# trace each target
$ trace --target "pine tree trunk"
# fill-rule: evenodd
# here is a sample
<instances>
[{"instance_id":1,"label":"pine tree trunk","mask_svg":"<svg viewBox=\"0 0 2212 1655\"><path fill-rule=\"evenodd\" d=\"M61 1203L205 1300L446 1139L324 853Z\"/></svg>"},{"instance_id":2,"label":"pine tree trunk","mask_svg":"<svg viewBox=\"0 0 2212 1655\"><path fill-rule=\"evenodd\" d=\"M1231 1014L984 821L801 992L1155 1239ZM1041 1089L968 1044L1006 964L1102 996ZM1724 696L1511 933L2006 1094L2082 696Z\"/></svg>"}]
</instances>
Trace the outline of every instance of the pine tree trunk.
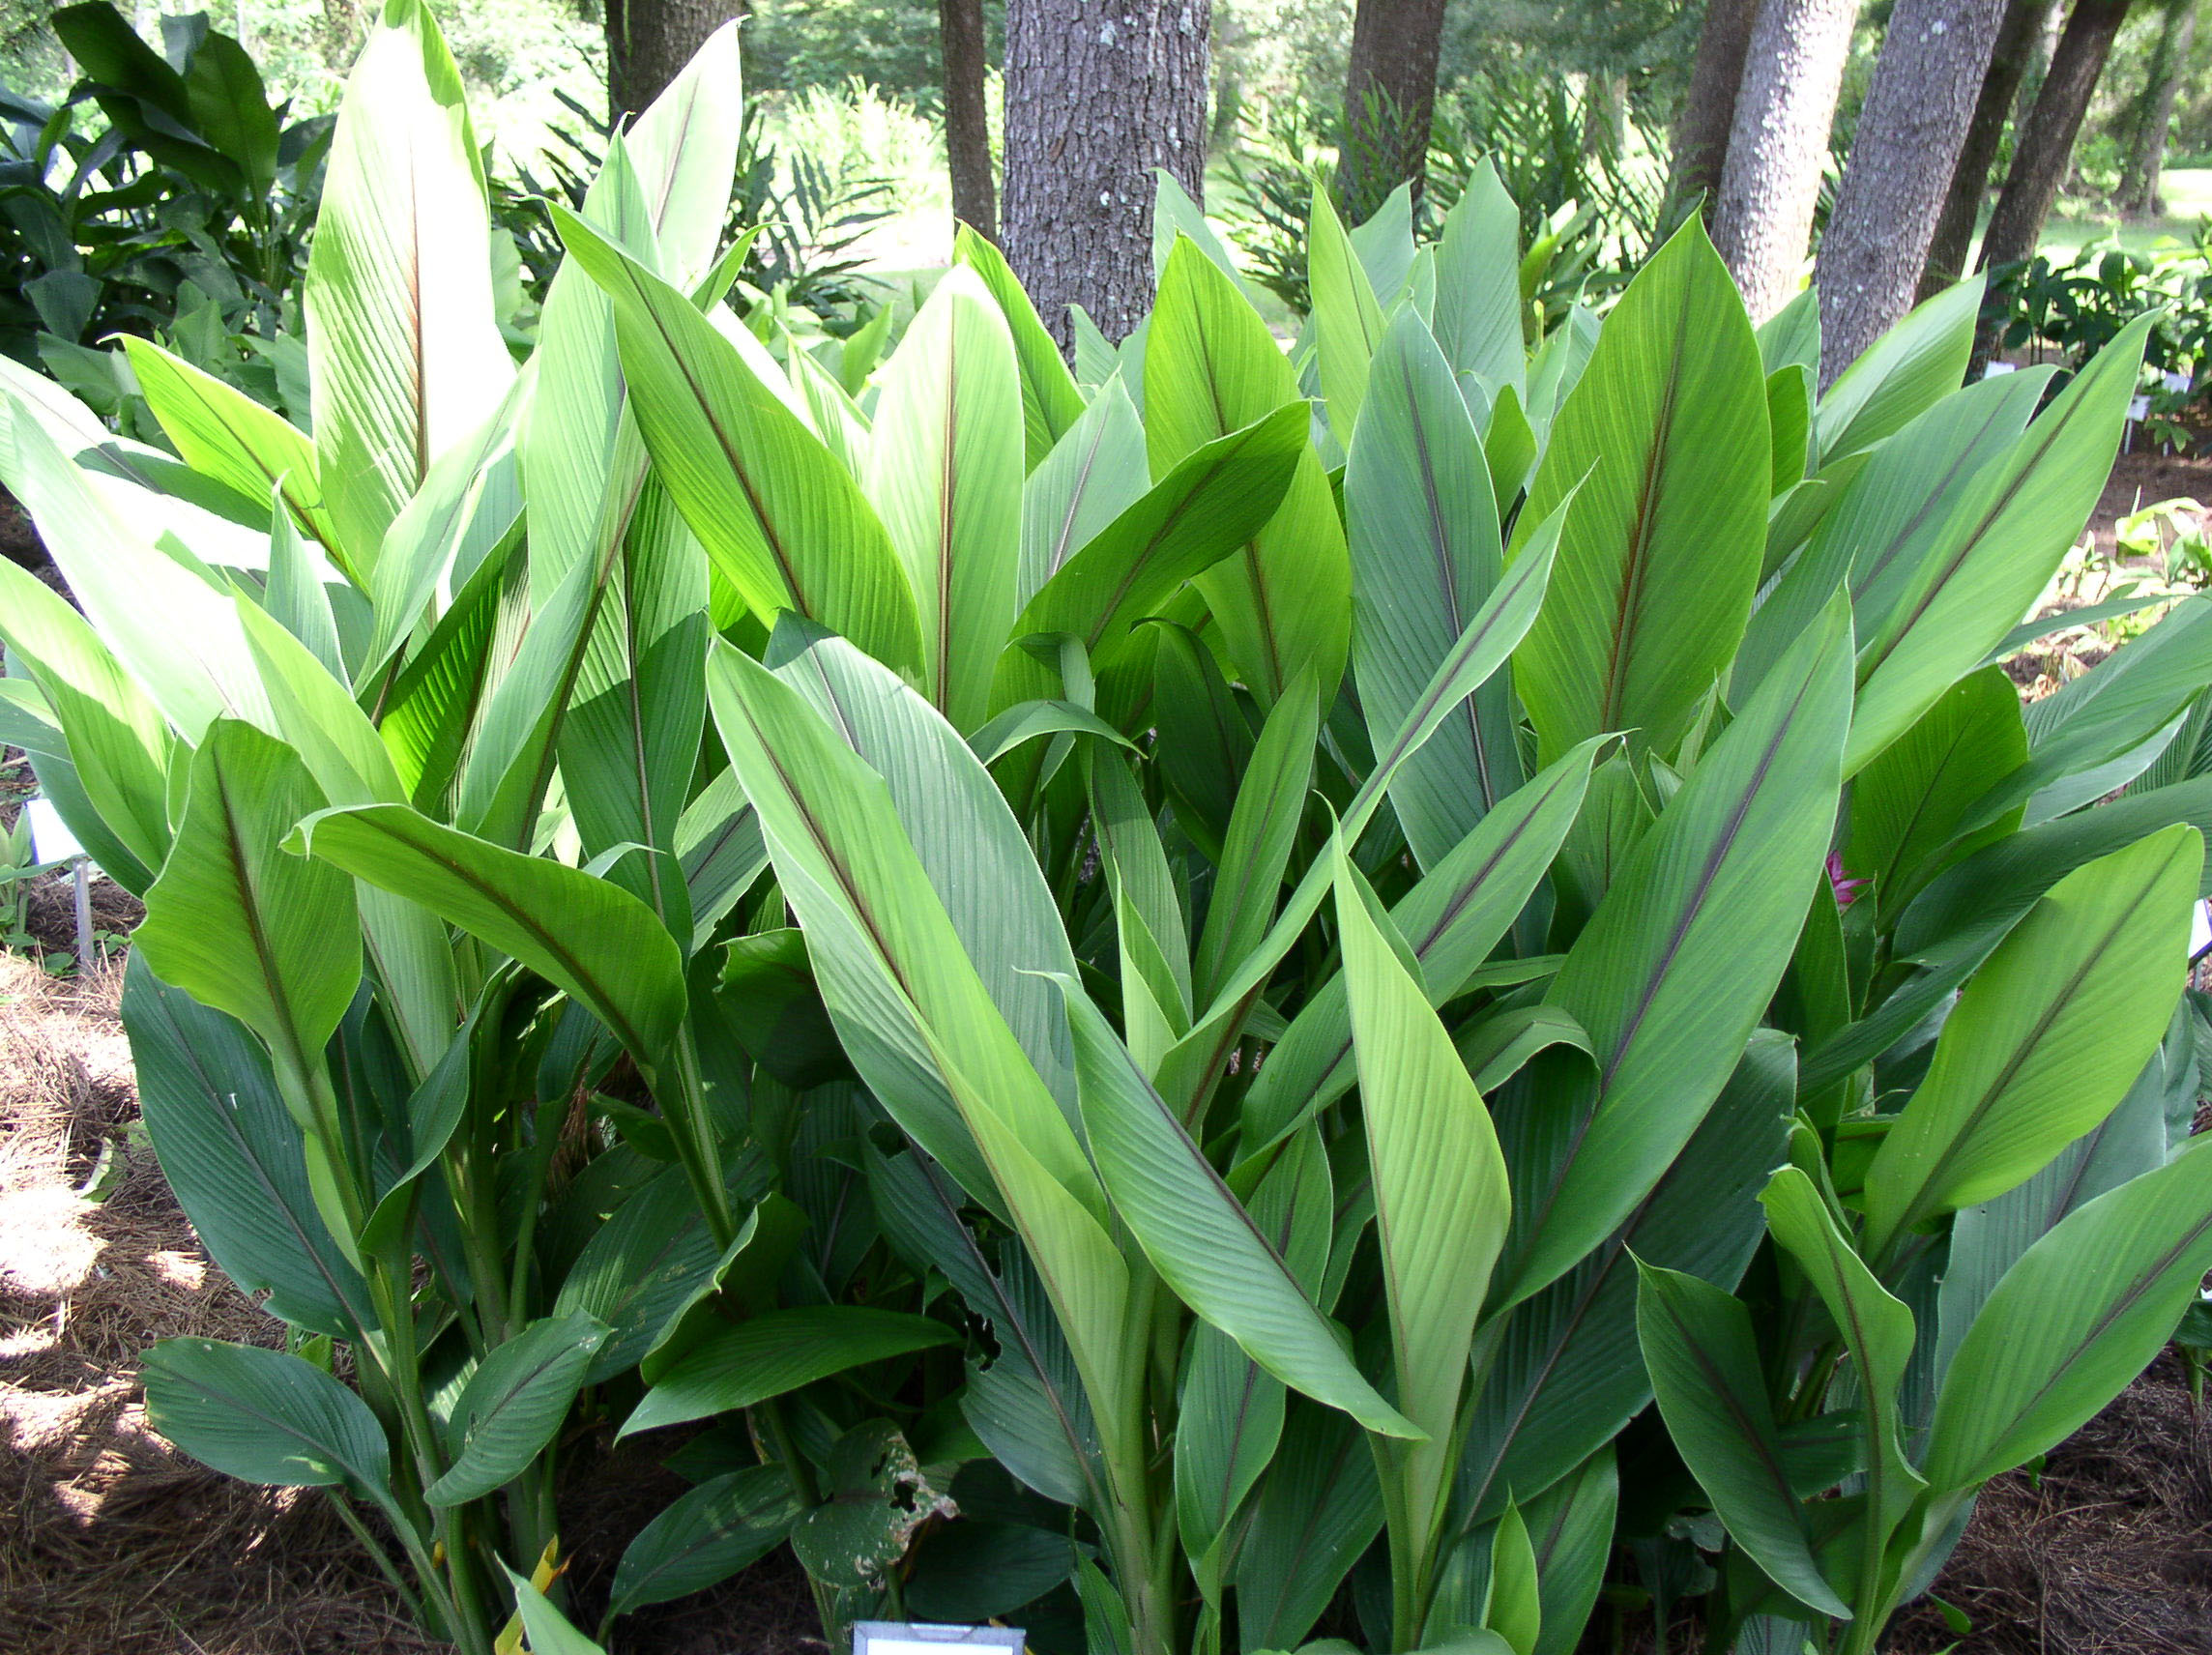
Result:
<instances>
[{"instance_id":1,"label":"pine tree trunk","mask_svg":"<svg viewBox=\"0 0 2212 1655\"><path fill-rule=\"evenodd\" d=\"M1748 50L1761 0L1708 0L1695 53L1690 83L1674 138L1673 167L1669 189L1670 207L1677 211L1697 199L1708 218L1723 172Z\"/></svg>"},{"instance_id":2,"label":"pine tree trunk","mask_svg":"<svg viewBox=\"0 0 2212 1655\"><path fill-rule=\"evenodd\" d=\"M996 190L990 148L986 94L987 49L981 0L939 0L944 76L946 136L953 213L956 222L968 224L987 239L998 239Z\"/></svg>"},{"instance_id":3,"label":"pine tree trunk","mask_svg":"<svg viewBox=\"0 0 2212 1655\"><path fill-rule=\"evenodd\" d=\"M1008 0L1005 48L1004 247L1037 308L1064 348L1072 335L1066 306L1078 303L1110 339L1125 336L1148 312L1152 291L1150 232L1154 167L1166 169L1196 199L1202 195L1205 158L1208 0Z\"/></svg>"},{"instance_id":4,"label":"pine tree trunk","mask_svg":"<svg viewBox=\"0 0 2212 1655\"><path fill-rule=\"evenodd\" d=\"M1718 196L1711 216L1713 240L1741 290L1755 320L1762 320L1789 302L1807 252L1828 148L1828 139L1858 6L1856 0L1765 0L1753 30Z\"/></svg>"},{"instance_id":5,"label":"pine tree trunk","mask_svg":"<svg viewBox=\"0 0 2212 1655\"><path fill-rule=\"evenodd\" d=\"M1838 195L1819 248L1816 277L1822 321L1821 380L1826 385L1911 307L2003 15L2006 0L1899 0L1892 13Z\"/></svg>"},{"instance_id":6,"label":"pine tree trunk","mask_svg":"<svg viewBox=\"0 0 2212 1655\"><path fill-rule=\"evenodd\" d=\"M1337 178L1339 199L1350 221L1357 224L1372 215L1401 183L1412 182L1416 203L1421 189L1431 131L1444 6L1443 0L1358 0L1348 64L1344 130Z\"/></svg>"},{"instance_id":7,"label":"pine tree trunk","mask_svg":"<svg viewBox=\"0 0 2212 1655\"><path fill-rule=\"evenodd\" d=\"M2048 0L2008 0L2006 11L1952 177L1923 270L1918 298L1927 299L1962 278L2007 120L2036 48L2049 10Z\"/></svg>"},{"instance_id":8,"label":"pine tree trunk","mask_svg":"<svg viewBox=\"0 0 2212 1655\"><path fill-rule=\"evenodd\" d=\"M2154 218L2164 211L2161 185L2168 130L2194 44L2197 9L2197 0L2168 0L2131 135L2127 174L2119 193L2122 213Z\"/></svg>"},{"instance_id":9,"label":"pine tree trunk","mask_svg":"<svg viewBox=\"0 0 2212 1655\"><path fill-rule=\"evenodd\" d=\"M2012 125L2016 134L2024 131L2045 78L2048 74L2067 15L2067 0L2048 0L2031 48L2029 61L2011 113Z\"/></svg>"},{"instance_id":10,"label":"pine tree trunk","mask_svg":"<svg viewBox=\"0 0 2212 1655\"><path fill-rule=\"evenodd\" d=\"M2119 29L2129 11L2130 0L2076 0L2026 124L2018 134L2012 162L1983 243L1978 268L1992 269L2032 257L2070 164L2072 154L2092 95Z\"/></svg>"},{"instance_id":11,"label":"pine tree trunk","mask_svg":"<svg viewBox=\"0 0 2212 1655\"><path fill-rule=\"evenodd\" d=\"M660 94L721 24L747 12L743 0L605 0L605 30L608 51L609 119L614 120L642 111Z\"/></svg>"}]
</instances>

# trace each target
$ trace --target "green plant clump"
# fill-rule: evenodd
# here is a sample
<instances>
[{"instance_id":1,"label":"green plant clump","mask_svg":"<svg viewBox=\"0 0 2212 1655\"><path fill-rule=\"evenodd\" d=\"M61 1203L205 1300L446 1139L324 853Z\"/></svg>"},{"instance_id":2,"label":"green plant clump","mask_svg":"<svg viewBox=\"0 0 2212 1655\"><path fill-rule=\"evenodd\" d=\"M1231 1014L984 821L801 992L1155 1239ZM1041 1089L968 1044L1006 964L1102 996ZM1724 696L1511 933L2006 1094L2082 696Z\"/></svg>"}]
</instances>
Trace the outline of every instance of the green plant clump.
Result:
<instances>
[{"instance_id":1,"label":"green plant clump","mask_svg":"<svg viewBox=\"0 0 2212 1655\"><path fill-rule=\"evenodd\" d=\"M289 1330L285 1350L172 1339L145 1360L157 1429L234 1476L326 1489L433 1629L484 1655L515 1615L541 1655L621 1637L629 1611L705 1587L788 1542L826 1617L1016 1618L1042 1648L1163 1655L1326 1647L1566 1655L1607 1581L1667 1612L1699 1578L1706 1648L1873 1650L1892 1611L1926 1588L1987 1481L2064 1438L2161 1349L2212 1262L2212 1153L2186 1138L2198 1083L2184 955L2212 798L2197 740L2212 673L2212 597L2198 596L2026 713L1997 666L2097 498L2117 446L2145 326L2126 329L2046 406L2043 369L1962 387L1979 293L1936 298L1816 398L1812 296L1757 332L1696 222L1655 251L1602 321L1575 306L1527 348L1517 208L1479 167L1430 247L1313 212L1310 336L1286 357L1201 220L1167 196L1156 308L1128 341L1084 334L1072 373L995 249L973 238L898 340L772 351L721 302L746 245L718 246L739 143L732 30L606 154L518 372L494 317L483 183L452 64L420 0L387 0L336 124L306 297L313 435L141 340L130 360L177 458L118 439L49 383L8 370L0 478L30 508L84 610L0 565L0 724L103 868L147 900L124 1002L154 1146L217 1262ZM627 1547L604 1603L564 1591L555 1482L604 1438L662 1436L691 1487Z\"/></svg>"}]
</instances>

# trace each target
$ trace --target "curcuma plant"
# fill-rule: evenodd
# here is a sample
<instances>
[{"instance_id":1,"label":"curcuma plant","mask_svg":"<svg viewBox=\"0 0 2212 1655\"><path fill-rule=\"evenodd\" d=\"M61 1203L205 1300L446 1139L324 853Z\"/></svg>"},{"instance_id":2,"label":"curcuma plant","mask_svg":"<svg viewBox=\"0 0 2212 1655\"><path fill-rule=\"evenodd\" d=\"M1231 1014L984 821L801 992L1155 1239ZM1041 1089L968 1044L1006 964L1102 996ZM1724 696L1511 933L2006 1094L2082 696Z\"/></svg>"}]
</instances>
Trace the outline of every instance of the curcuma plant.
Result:
<instances>
[{"instance_id":1,"label":"curcuma plant","mask_svg":"<svg viewBox=\"0 0 2212 1655\"><path fill-rule=\"evenodd\" d=\"M308 288L311 433L135 340L131 365L174 452L117 439L50 384L10 372L0 478L33 511L83 611L0 566L0 724L102 866L148 899L125 1002L156 1148L217 1261L288 1328L283 1350L170 1340L146 1359L151 1415L183 1448L242 1478L325 1488L428 1624L467 1650L574 1651L789 1543L831 1633L862 1613L1022 1621L1039 1647L1150 1655L1328 1647L1565 1655L1607 1584L1666 1621L1692 1592L1709 1648L1873 1650L1894 1610L1926 1588L1988 1479L2054 1444L2151 1359L2212 1262L2212 1157L2186 1143L2198 1084L2185 937L2204 874L2212 598L2190 598L2094 670L2025 711L1999 666L2105 480L2133 386L2139 326L2056 392L2039 370L1963 388L1977 295L1938 296L1817 397L1811 296L1758 332L1694 221L1657 252L1603 319L1577 307L1528 349L1514 204L1478 171L1432 248L1315 208L1308 334L1286 354L1201 219L1166 195L1156 309L1119 346L1079 321L1072 371L994 247L973 238L872 374L722 303L745 246L716 246L739 138L731 32L608 150L519 368L492 317L481 174L450 57L417 0L388 0L338 121ZM650 1437L691 1486L584 1589L562 1576L561 1499L609 1437Z\"/></svg>"}]
</instances>

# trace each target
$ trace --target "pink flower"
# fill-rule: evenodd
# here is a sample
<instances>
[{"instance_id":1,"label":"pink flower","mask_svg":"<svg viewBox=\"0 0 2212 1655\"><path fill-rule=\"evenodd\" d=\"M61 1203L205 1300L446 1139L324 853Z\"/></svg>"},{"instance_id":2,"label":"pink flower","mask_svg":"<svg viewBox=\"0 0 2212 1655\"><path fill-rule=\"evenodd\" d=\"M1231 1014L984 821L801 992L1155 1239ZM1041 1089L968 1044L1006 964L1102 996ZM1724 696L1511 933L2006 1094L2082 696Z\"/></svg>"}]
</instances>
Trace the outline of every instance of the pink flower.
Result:
<instances>
[{"instance_id":1,"label":"pink flower","mask_svg":"<svg viewBox=\"0 0 2212 1655\"><path fill-rule=\"evenodd\" d=\"M1848 876L1840 852L1831 852L1826 860L1826 870L1833 896L1839 908L1847 908L1861 894L1868 885L1867 880Z\"/></svg>"}]
</instances>

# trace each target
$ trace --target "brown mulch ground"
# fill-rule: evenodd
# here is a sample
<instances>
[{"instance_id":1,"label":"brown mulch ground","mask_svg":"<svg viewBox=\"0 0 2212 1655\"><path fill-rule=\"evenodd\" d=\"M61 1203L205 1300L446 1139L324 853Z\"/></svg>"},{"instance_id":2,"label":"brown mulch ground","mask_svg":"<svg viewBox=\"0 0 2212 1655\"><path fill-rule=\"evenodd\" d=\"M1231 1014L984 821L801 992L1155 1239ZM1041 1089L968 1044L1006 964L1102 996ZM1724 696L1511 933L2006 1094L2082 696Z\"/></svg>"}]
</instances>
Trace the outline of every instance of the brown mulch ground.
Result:
<instances>
[{"instance_id":1,"label":"brown mulch ground","mask_svg":"<svg viewBox=\"0 0 2212 1655\"><path fill-rule=\"evenodd\" d=\"M2212 1421L2193 1408L2178 1361L2169 1351L2114 1404L2051 1455L2039 1479L2016 1472L1991 1485L1936 1589L1971 1618L1973 1629L1962 1641L1931 1605L1916 1608L1892 1636L1896 1651L1936 1651L1955 1642L1975 1655L2204 1655L2212 1651Z\"/></svg>"}]
</instances>

